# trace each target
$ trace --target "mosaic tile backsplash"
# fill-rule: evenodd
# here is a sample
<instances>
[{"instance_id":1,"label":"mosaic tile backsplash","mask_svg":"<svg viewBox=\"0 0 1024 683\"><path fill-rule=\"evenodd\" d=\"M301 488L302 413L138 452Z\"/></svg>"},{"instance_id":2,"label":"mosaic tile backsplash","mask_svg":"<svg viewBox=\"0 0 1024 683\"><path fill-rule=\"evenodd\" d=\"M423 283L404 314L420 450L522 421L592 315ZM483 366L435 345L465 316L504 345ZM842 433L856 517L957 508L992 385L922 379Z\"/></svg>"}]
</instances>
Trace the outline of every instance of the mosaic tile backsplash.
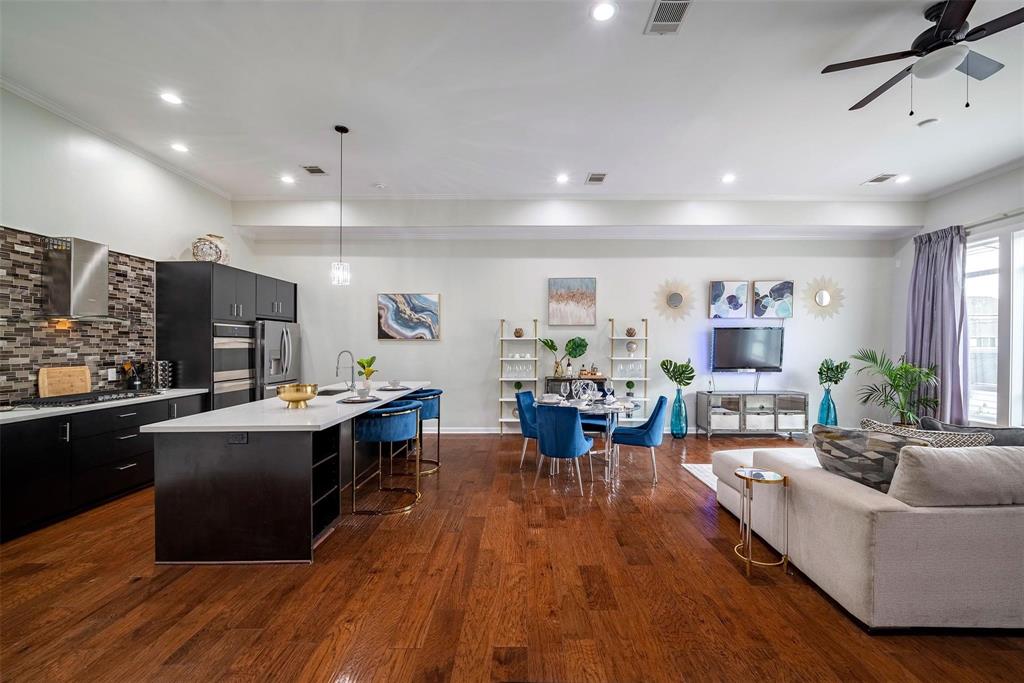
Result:
<instances>
[{"instance_id":1,"label":"mosaic tile backsplash","mask_svg":"<svg viewBox=\"0 0 1024 683\"><path fill-rule=\"evenodd\" d=\"M155 261L110 251L108 272L110 315L126 322L108 321L72 321L62 330L58 322L43 317L45 295L42 277L44 237L31 233L0 227L0 403L37 395L37 372L40 367L86 365L91 369L93 391L120 388L124 383L107 381L107 369L117 366L126 359L149 364L153 360L155 345Z\"/></svg>"}]
</instances>

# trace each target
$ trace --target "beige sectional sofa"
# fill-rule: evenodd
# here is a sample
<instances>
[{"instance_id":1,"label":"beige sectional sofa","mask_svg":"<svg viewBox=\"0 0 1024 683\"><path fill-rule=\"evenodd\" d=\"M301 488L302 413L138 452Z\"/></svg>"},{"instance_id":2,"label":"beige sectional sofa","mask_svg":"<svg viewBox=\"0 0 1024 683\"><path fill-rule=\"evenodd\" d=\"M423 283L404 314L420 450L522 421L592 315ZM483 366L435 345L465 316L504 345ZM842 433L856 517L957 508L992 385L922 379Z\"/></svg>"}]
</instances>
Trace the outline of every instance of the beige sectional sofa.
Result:
<instances>
[{"instance_id":1,"label":"beige sectional sofa","mask_svg":"<svg viewBox=\"0 0 1024 683\"><path fill-rule=\"evenodd\" d=\"M713 454L713 470L718 478L717 500L737 517L740 509L740 480L733 475L738 466L756 466L789 476L789 553L793 565L869 628L937 627L1024 628L1024 499L1020 499L1024 478L1024 449L984 447L943 451L968 451L962 458L982 457L979 463L993 462L983 451L1014 462L1012 472L979 471L964 488L966 498L980 495L984 505L962 505L960 500L934 500L934 495L950 496L950 490L922 494L920 490L951 477L922 478L921 473L931 466L927 457L915 460L916 469L907 468L901 484L898 465L892 487L911 492L908 496L931 495L930 501L947 503L942 506L915 507L885 493L823 470L812 448L722 450ZM777 550L783 551L785 535L784 501L781 486L755 486L752 507L753 530ZM1015 504L992 504L992 500L1015 500ZM962 463L950 476L963 476ZM987 476L989 486L978 486Z\"/></svg>"}]
</instances>

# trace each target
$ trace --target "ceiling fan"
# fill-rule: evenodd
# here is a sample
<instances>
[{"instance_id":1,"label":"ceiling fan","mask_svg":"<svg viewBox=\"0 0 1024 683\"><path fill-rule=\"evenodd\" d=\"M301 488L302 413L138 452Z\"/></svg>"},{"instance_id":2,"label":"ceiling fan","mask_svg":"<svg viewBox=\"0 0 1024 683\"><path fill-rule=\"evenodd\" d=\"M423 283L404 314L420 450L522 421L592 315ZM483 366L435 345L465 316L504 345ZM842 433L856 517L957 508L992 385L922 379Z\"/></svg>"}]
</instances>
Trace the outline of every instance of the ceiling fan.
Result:
<instances>
[{"instance_id":1,"label":"ceiling fan","mask_svg":"<svg viewBox=\"0 0 1024 683\"><path fill-rule=\"evenodd\" d=\"M987 22L972 29L966 20L976 0L946 0L928 7L924 12L924 18L935 24L916 37L909 50L829 65L823 69L822 74L913 57L919 58L914 63L902 70L851 107L850 111L862 108L911 74L919 78L934 78L956 69L978 80L984 80L1003 68L1003 64L971 50L965 43L975 41L1024 23L1024 7Z\"/></svg>"}]
</instances>

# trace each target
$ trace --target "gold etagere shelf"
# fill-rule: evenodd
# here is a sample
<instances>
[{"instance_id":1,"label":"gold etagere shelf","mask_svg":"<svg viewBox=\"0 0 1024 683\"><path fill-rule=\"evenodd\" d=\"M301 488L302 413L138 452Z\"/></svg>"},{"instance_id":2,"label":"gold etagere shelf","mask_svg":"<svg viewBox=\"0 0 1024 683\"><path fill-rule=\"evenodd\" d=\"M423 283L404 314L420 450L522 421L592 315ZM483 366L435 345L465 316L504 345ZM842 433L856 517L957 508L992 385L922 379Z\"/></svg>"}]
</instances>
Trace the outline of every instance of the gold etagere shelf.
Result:
<instances>
[{"instance_id":1,"label":"gold etagere shelf","mask_svg":"<svg viewBox=\"0 0 1024 683\"><path fill-rule=\"evenodd\" d=\"M649 330L648 319L642 318L640 322L640 331L635 337L617 333L615 318L609 318L610 328L610 362L608 375L614 383L617 396L624 396L626 392L625 382L634 382L634 400L641 405L629 417L621 418L619 422L633 424L645 422L650 402L648 386L650 381L649 370ZM628 376L617 371L623 363L633 362L642 363L641 376ZM638 343L637 355L631 356L624 348L630 341Z\"/></svg>"},{"instance_id":2,"label":"gold etagere shelf","mask_svg":"<svg viewBox=\"0 0 1024 683\"><path fill-rule=\"evenodd\" d=\"M499 326L499 417L498 422L499 434L504 434L506 426L519 425L519 419L512 414L516 404L514 383L533 384L534 394L538 395L540 345L538 319L532 319L533 329L532 336L517 337L507 331L507 320L501 318ZM522 377L508 376L507 368L509 363L532 363L532 377ZM533 352L530 358L515 357L510 354L525 352L507 350L508 346L522 350L527 342L533 342Z\"/></svg>"}]
</instances>

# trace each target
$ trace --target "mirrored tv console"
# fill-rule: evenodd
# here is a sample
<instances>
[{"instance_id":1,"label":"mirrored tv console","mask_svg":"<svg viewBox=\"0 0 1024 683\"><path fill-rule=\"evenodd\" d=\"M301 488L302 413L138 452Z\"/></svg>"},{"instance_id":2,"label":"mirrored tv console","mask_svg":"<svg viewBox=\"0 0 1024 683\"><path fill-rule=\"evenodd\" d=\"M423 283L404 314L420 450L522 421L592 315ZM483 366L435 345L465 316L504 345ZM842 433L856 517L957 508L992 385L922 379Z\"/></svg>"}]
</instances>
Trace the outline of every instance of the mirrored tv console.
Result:
<instances>
[{"instance_id":1,"label":"mirrored tv console","mask_svg":"<svg viewBox=\"0 0 1024 683\"><path fill-rule=\"evenodd\" d=\"M711 434L788 434L790 438L796 433L805 433L809 430L808 409L808 393L792 391L765 391L759 392L724 391L720 392L697 392L696 403L696 421L697 433L704 431L710 440Z\"/></svg>"}]
</instances>

